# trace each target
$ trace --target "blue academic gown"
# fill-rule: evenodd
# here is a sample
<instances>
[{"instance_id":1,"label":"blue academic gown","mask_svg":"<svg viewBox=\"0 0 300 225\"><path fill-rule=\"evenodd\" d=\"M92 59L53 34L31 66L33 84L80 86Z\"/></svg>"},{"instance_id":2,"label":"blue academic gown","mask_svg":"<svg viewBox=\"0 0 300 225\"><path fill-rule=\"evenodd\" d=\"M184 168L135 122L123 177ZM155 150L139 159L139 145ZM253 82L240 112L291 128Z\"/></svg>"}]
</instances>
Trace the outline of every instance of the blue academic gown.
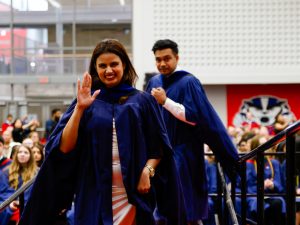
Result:
<instances>
[{"instance_id":1,"label":"blue academic gown","mask_svg":"<svg viewBox=\"0 0 300 225\"><path fill-rule=\"evenodd\" d=\"M4 202L7 199L17 190L14 189L9 185L8 170L4 170L6 171L0 171L0 203ZM7 225L13 213L13 212L8 205L1 213L0 211L0 225ZM28 200L31 188L28 188L24 193L24 201L27 202L27 200ZM22 186L23 182L21 177L19 177L19 188Z\"/></svg>"},{"instance_id":2,"label":"blue academic gown","mask_svg":"<svg viewBox=\"0 0 300 225\"><path fill-rule=\"evenodd\" d=\"M177 167L181 180L186 208L187 217L189 221L193 221L207 218L208 210L208 195L206 174L204 156L204 143L206 143L212 150L229 176L232 177L237 165L238 155L236 149L227 133L226 129L219 117L207 99L205 92L199 80L194 76L185 71L177 71L167 78L165 75L157 75L151 78L147 86L147 91L150 92L152 88L162 87L166 90L167 97L185 106L186 120L197 124L193 126L177 119L168 111L162 107L163 115L166 124L168 135L175 153L175 158Z\"/></svg>"},{"instance_id":3,"label":"blue academic gown","mask_svg":"<svg viewBox=\"0 0 300 225\"><path fill-rule=\"evenodd\" d=\"M80 121L78 139L75 149L67 154L63 154L59 149L62 132L73 111L76 104L76 99L70 106L51 135L46 147L47 155L33 188L32 194L26 206L19 225L47 225L52 223L55 216L63 209L70 209L75 193L75 210L74 217L75 225L96 225L100 224L113 225L112 216L112 121L114 116L117 135L122 176L129 202L136 206L137 213L136 218L137 224L142 225L154 224L153 211L156 205L155 198L157 198L157 205L168 219L170 224L185 224L184 207L179 181L177 177L173 155L159 108L154 98L147 93L136 90L130 93L128 99L120 103L109 97L109 91L107 95L102 88L100 93L90 107L86 109ZM156 170L156 175L151 180L152 184L149 194L138 194L137 187L141 173L148 158L163 158Z\"/></svg>"},{"instance_id":4,"label":"blue academic gown","mask_svg":"<svg viewBox=\"0 0 300 225\"><path fill-rule=\"evenodd\" d=\"M283 193L283 188L281 180L281 166L278 160L274 159L271 159L270 161L272 165L273 169L273 173L271 168L268 164L266 160L265 159L264 179L271 179L272 177L274 184L274 189L272 190L265 190L265 193ZM255 162L254 160L248 160L247 163L247 170L246 174L247 178L247 189L249 194L257 193L257 173L256 169ZM248 197L247 200L248 209L248 213L255 212L257 212L257 198L255 197ZM270 197L272 198L276 198L281 200L282 202L282 213L286 213L286 205L283 197ZM264 203L264 208L266 209L270 206L268 203Z\"/></svg>"},{"instance_id":5,"label":"blue academic gown","mask_svg":"<svg viewBox=\"0 0 300 225\"><path fill-rule=\"evenodd\" d=\"M0 171L4 170L10 165L12 160L6 157L2 157L2 159L0 161Z\"/></svg>"}]
</instances>

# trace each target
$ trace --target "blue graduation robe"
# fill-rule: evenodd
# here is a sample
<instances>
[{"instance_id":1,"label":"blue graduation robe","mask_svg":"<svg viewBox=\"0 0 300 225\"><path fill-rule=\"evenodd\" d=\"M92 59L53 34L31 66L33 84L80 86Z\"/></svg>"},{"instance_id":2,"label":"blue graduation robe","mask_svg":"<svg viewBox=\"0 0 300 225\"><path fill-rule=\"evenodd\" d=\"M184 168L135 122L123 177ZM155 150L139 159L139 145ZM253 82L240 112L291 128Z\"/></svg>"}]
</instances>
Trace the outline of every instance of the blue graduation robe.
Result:
<instances>
[{"instance_id":1,"label":"blue graduation robe","mask_svg":"<svg viewBox=\"0 0 300 225\"><path fill-rule=\"evenodd\" d=\"M284 189L282 185L281 176L281 166L278 160L274 159L271 159L270 161L272 165L269 165L268 161L266 160L265 159L264 179L273 179L274 184L274 188L273 190L267 189L265 189L265 193L283 193ZM247 163L247 169L246 173L247 179L247 192L253 194L253 193L257 193L257 173L255 164L255 160L248 160ZM257 212L257 198L255 197L248 197L247 200L248 209L249 213L253 212ZM268 198L273 198L280 199L282 202L282 213L286 213L286 206L285 201L283 197L270 197ZM265 210L266 209L271 206L266 202L264 205Z\"/></svg>"},{"instance_id":2,"label":"blue graduation robe","mask_svg":"<svg viewBox=\"0 0 300 225\"><path fill-rule=\"evenodd\" d=\"M112 216L112 121L114 116L117 135L122 176L129 202L136 206L137 212L136 216L137 224L142 225L154 224L153 211L156 204L155 196L160 209L168 219L170 224L184 224L185 219L179 181L177 177L173 155L159 108L154 98L147 93L136 90L128 95L128 99L122 102L116 102L110 99L109 95L101 95L102 90L93 103L84 113L80 122L77 144L74 150L64 155L59 149L60 141L63 130L73 111L76 104L76 99L70 106L54 130L46 146L47 155L33 188L32 194L26 206L19 225L44 225L51 224L58 213L63 209L69 209L75 193L75 225L96 225L100 224L113 225ZM151 179L152 184L149 194L138 194L137 187L141 173L148 158L163 158L157 168L155 177Z\"/></svg>"},{"instance_id":3,"label":"blue graduation robe","mask_svg":"<svg viewBox=\"0 0 300 225\"><path fill-rule=\"evenodd\" d=\"M187 216L189 221L193 221L207 218L208 210L208 195L206 174L204 156L204 149L203 144L206 143L212 150L221 163L227 174L232 177L237 165L238 155L236 150L221 120L207 99L205 92L199 80L194 76L185 71L177 71L168 77L161 75L157 75L150 79L146 90L150 93L152 88L162 87L166 90L167 97L185 106L186 120L197 124L193 126L177 119L168 111L162 107L163 115L166 124L168 135L175 153L175 158L179 175L181 179L186 207Z\"/></svg>"},{"instance_id":4,"label":"blue graduation robe","mask_svg":"<svg viewBox=\"0 0 300 225\"><path fill-rule=\"evenodd\" d=\"M0 161L0 171L4 170L10 165L12 160L8 158L3 156L1 160Z\"/></svg>"},{"instance_id":5,"label":"blue graduation robe","mask_svg":"<svg viewBox=\"0 0 300 225\"><path fill-rule=\"evenodd\" d=\"M8 172L8 168L7 170L1 171L0 172L0 203L4 202L7 199L13 194L16 190L12 188L9 184ZM8 205L1 213L0 211L0 225L7 225L13 213L13 212ZM25 203L27 202L31 188L28 188L24 193L24 199ZM19 177L19 183L18 188L20 188L22 186L23 182L21 177Z\"/></svg>"}]
</instances>

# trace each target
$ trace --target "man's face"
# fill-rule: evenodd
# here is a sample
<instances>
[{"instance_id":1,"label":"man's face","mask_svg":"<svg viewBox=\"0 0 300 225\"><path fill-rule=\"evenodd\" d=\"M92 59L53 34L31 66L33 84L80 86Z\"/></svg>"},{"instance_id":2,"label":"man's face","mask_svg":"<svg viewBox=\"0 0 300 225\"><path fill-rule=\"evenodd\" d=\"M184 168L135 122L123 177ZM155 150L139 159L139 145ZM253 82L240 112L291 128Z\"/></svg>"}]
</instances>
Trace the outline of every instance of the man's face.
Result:
<instances>
[{"instance_id":1,"label":"man's face","mask_svg":"<svg viewBox=\"0 0 300 225\"><path fill-rule=\"evenodd\" d=\"M164 75L170 75L176 68L178 61L179 58L177 54L176 54L169 48L161 50L156 50L154 54L155 55L156 65L159 72Z\"/></svg>"},{"instance_id":2,"label":"man's face","mask_svg":"<svg viewBox=\"0 0 300 225\"><path fill-rule=\"evenodd\" d=\"M57 111L54 115L54 120L58 122L61 116L62 112L61 111Z\"/></svg>"}]
</instances>

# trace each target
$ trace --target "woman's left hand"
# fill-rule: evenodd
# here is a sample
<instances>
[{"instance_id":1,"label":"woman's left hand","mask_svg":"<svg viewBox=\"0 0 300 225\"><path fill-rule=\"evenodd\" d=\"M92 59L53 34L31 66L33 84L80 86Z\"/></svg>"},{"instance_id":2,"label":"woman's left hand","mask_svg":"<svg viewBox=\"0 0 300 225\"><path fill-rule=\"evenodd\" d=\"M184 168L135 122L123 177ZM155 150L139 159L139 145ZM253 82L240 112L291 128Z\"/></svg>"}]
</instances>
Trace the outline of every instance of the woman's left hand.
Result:
<instances>
[{"instance_id":1,"label":"woman's left hand","mask_svg":"<svg viewBox=\"0 0 300 225\"><path fill-rule=\"evenodd\" d=\"M150 181L150 173L148 168L144 167L144 168L141 174L137 189L139 193L144 194L148 193L150 189L151 186Z\"/></svg>"}]
</instances>

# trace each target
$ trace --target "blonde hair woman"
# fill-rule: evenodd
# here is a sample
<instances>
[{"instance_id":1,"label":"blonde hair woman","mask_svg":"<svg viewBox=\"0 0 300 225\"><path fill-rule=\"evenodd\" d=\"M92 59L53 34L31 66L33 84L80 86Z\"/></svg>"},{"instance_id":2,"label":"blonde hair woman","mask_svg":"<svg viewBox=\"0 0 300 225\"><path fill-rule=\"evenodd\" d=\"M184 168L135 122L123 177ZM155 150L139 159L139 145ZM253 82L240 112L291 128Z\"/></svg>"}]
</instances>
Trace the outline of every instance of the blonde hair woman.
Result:
<instances>
[{"instance_id":1,"label":"blonde hair woman","mask_svg":"<svg viewBox=\"0 0 300 225\"><path fill-rule=\"evenodd\" d=\"M13 158L11 165L0 175L0 202L8 198L13 192L32 179L36 175L37 171L37 166L33 156L33 154L30 148L21 144ZM4 211L0 213L0 225L9 224L17 224L19 220L20 215L18 210L19 204L18 200L14 200ZM25 202L27 199L29 191L27 190L25 193Z\"/></svg>"}]
</instances>

